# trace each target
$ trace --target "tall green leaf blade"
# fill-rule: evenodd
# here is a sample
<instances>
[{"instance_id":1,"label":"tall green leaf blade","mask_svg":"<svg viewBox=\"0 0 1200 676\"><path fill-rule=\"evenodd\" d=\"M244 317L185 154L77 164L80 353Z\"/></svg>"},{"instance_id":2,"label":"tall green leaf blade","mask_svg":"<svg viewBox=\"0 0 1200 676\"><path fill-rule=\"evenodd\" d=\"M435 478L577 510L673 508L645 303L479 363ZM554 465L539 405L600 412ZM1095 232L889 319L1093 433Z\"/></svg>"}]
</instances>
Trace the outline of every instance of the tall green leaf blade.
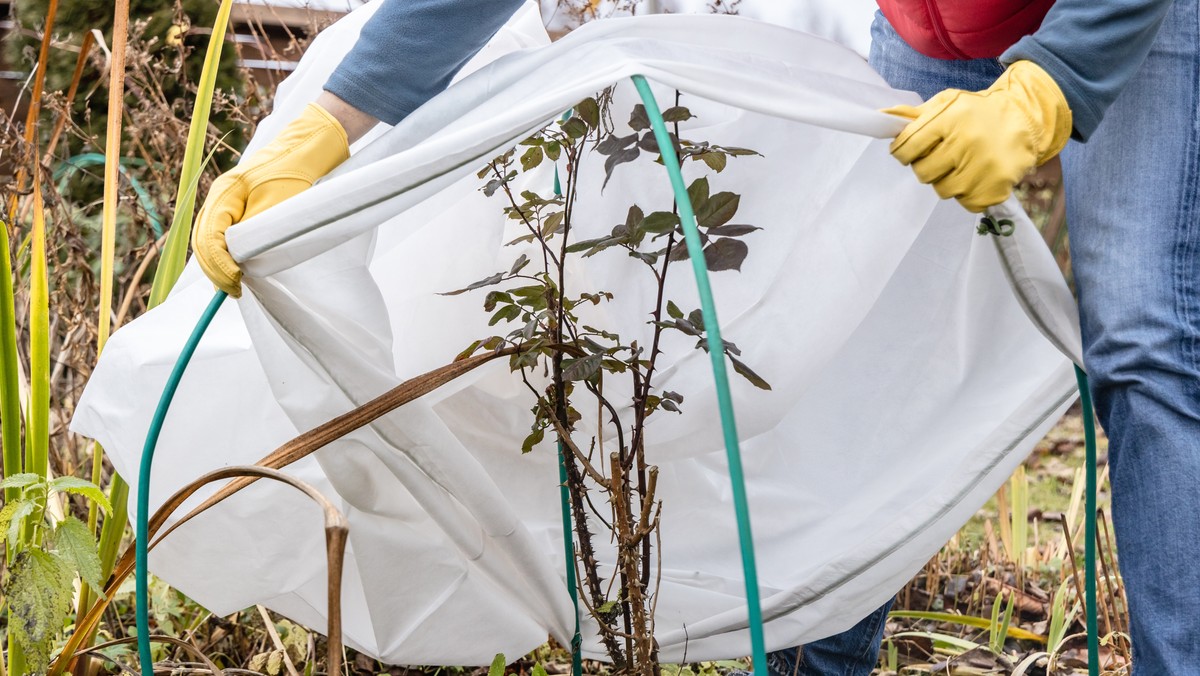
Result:
<instances>
[{"instance_id":1,"label":"tall green leaf blade","mask_svg":"<svg viewBox=\"0 0 1200 676\"><path fill-rule=\"evenodd\" d=\"M149 307L154 307L165 299L185 267L196 196L204 154L204 146L219 63L233 0L222 0L209 42L201 75L179 181L172 225L153 280Z\"/></svg>"},{"instance_id":2,"label":"tall green leaf blade","mask_svg":"<svg viewBox=\"0 0 1200 676\"><path fill-rule=\"evenodd\" d=\"M10 243L7 224L0 222L0 446L3 452L3 472L6 477L22 472L22 464L20 438L21 422L18 376L19 365L17 348L13 274L10 255ZM18 498L21 492L16 488L5 488L4 498L7 503Z\"/></svg>"},{"instance_id":3,"label":"tall green leaf blade","mask_svg":"<svg viewBox=\"0 0 1200 676\"><path fill-rule=\"evenodd\" d=\"M113 474L109 488L109 500L113 510L105 519L100 533L99 548L101 562L102 578L107 578L113 571L124 532L128 522L128 506L129 486L119 475Z\"/></svg>"},{"instance_id":4,"label":"tall green leaf blade","mask_svg":"<svg viewBox=\"0 0 1200 676\"><path fill-rule=\"evenodd\" d=\"M49 309L48 274L46 252L46 229L40 183L40 178L35 170L33 186L33 224L31 250L29 339L30 349L30 398L28 406L28 426L26 432L26 445L25 470L45 477L49 470L49 410L50 406Z\"/></svg>"}]
</instances>

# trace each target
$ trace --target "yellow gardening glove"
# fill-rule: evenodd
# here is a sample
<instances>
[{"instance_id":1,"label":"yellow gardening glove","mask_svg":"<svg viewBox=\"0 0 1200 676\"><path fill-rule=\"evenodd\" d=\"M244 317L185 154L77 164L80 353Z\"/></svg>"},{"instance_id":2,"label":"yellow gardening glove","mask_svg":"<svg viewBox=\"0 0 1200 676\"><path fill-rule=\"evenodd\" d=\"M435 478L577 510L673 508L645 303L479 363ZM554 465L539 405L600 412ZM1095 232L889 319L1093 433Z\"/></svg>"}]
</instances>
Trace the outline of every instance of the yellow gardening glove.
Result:
<instances>
[{"instance_id":1,"label":"yellow gardening glove","mask_svg":"<svg viewBox=\"0 0 1200 676\"><path fill-rule=\"evenodd\" d=\"M1063 149L1072 132L1072 115L1061 89L1043 69L1031 61L1017 61L1010 66L989 89L977 93L948 88L920 106L898 106L882 111L912 120L891 144L891 152L902 164L911 165L920 182L931 184L943 199L955 198L969 211L978 212L1005 201L1018 181L1031 169L1049 160Z\"/></svg>"},{"instance_id":2,"label":"yellow gardening glove","mask_svg":"<svg viewBox=\"0 0 1200 676\"><path fill-rule=\"evenodd\" d=\"M347 134L341 124L321 106L311 102L298 118L292 122L272 141L236 167L215 180L198 215L192 235L193 251L202 269L217 288L236 298L241 294L241 272L228 252L225 239L226 230L232 225L256 215L306 189L349 157Z\"/></svg>"}]
</instances>

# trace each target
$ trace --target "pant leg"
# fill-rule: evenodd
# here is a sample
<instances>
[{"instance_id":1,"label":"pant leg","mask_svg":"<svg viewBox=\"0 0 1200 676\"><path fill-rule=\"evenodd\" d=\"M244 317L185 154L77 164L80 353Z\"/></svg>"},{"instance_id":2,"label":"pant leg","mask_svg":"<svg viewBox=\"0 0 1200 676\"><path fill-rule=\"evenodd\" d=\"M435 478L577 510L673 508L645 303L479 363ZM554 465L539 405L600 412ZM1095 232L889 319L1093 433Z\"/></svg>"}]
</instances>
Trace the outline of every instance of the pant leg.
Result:
<instances>
[{"instance_id":1,"label":"pant leg","mask_svg":"<svg viewBox=\"0 0 1200 676\"><path fill-rule=\"evenodd\" d=\"M1079 297L1085 361L1100 419L1109 436L1109 465L1118 556L1130 603L1135 676L1200 675L1200 253L1200 2L1176 0L1145 63L1086 144L1071 143L1063 157L1072 261Z\"/></svg>"},{"instance_id":2,"label":"pant leg","mask_svg":"<svg viewBox=\"0 0 1200 676\"><path fill-rule=\"evenodd\" d=\"M894 600L889 600L849 630L803 646L774 652L767 656L770 676L869 676L878 662L878 656L887 616Z\"/></svg>"},{"instance_id":3,"label":"pant leg","mask_svg":"<svg viewBox=\"0 0 1200 676\"><path fill-rule=\"evenodd\" d=\"M975 90L987 88L1004 70L994 58L969 61L947 61L929 58L915 51L900 38L881 13L877 12L872 28L871 65L895 88L915 91L925 99L946 88L953 87ZM888 612L892 604L890 600L847 631L803 646L774 652L767 657L771 676L867 676L877 664L879 648Z\"/></svg>"}]
</instances>

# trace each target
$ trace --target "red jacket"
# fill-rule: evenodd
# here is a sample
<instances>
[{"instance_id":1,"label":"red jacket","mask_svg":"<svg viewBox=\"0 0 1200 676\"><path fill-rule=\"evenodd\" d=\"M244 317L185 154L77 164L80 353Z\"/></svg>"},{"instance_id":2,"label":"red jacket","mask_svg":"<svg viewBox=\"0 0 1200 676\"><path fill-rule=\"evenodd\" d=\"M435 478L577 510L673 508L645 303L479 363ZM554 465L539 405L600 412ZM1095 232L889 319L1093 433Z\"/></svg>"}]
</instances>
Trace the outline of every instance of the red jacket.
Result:
<instances>
[{"instance_id":1,"label":"red jacket","mask_svg":"<svg viewBox=\"0 0 1200 676\"><path fill-rule=\"evenodd\" d=\"M1036 31L1055 0L877 0L881 11L900 36L917 51L930 57L942 59L996 58L1022 37Z\"/></svg>"}]
</instances>

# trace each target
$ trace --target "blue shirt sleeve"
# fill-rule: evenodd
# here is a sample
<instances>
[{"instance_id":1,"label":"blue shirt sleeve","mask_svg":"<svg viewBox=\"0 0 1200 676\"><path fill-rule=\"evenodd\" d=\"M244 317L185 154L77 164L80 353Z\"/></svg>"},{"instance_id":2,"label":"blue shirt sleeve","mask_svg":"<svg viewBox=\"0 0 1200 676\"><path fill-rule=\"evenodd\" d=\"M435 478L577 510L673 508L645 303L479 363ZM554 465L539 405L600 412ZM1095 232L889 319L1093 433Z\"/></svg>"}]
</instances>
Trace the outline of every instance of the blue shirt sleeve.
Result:
<instances>
[{"instance_id":1,"label":"blue shirt sleeve","mask_svg":"<svg viewBox=\"0 0 1200 676\"><path fill-rule=\"evenodd\" d=\"M324 88L359 109L389 124L395 124L447 87L456 73L490 40L504 23L523 5L525 0L386 0L364 27L359 40L330 77Z\"/></svg>"},{"instance_id":2,"label":"blue shirt sleeve","mask_svg":"<svg viewBox=\"0 0 1200 676\"><path fill-rule=\"evenodd\" d=\"M1137 71L1148 54L1163 19L1174 0L1056 0L1037 32L1021 39L1000 57L1005 64L1028 59L1043 68L1061 88L1072 111L1075 139L1086 140L1099 124L1106 110Z\"/></svg>"}]
</instances>

